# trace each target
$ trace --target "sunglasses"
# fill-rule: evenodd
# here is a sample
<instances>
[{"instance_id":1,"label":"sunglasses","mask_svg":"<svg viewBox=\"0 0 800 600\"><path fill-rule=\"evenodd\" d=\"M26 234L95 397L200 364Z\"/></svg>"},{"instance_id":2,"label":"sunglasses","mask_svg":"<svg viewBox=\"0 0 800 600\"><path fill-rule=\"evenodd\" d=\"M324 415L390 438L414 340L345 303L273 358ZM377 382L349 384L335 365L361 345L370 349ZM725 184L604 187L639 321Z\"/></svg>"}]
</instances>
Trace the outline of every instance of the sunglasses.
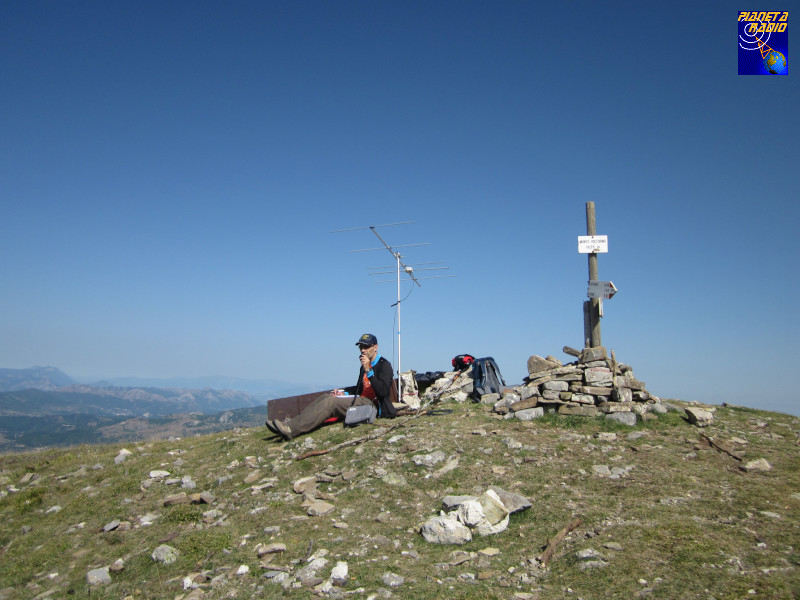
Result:
<instances>
[{"instance_id":1,"label":"sunglasses","mask_svg":"<svg viewBox=\"0 0 800 600\"><path fill-rule=\"evenodd\" d=\"M361 350L364 350L372 347L374 345L368 344L358 344L358 348Z\"/></svg>"}]
</instances>

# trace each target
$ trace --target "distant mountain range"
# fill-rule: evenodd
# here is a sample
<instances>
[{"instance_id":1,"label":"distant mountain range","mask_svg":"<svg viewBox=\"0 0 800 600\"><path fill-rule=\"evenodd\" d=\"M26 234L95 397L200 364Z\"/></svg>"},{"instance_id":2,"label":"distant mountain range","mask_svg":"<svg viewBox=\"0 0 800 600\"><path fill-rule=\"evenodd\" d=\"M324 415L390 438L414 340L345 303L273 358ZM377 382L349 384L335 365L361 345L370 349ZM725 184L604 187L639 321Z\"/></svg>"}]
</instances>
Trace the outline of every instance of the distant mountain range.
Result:
<instances>
[{"instance_id":1,"label":"distant mountain range","mask_svg":"<svg viewBox=\"0 0 800 600\"><path fill-rule=\"evenodd\" d=\"M253 397L243 392L207 389L197 390L113 387L102 388L85 385L72 385L50 391L46 390L30 389L0 393L0 416L37 416L83 414L118 417L149 416L163 416L171 414L194 412L209 414L231 409L264 405L265 401Z\"/></svg>"},{"instance_id":2,"label":"distant mountain range","mask_svg":"<svg viewBox=\"0 0 800 600\"><path fill-rule=\"evenodd\" d=\"M243 392L264 399L277 398L309 392L319 389L323 389L327 386L301 384L271 379L262 379L258 380L218 376L208 376L192 378L166 378L160 379L132 377L122 377L107 379L91 384L98 387L112 386L120 387L155 388L203 389L208 388L218 390L231 390Z\"/></svg>"},{"instance_id":3,"label":"distant mountain range","mask_svg":"<svg viewBox=\"0 0 800 600\"><path fill-rule=\"evenodd\" d=\"M37 366L26 369L10 369L0 368L0 391L14 391L27 389L54 390L60 387L77 383L77 382L57 368L49 366L41 367Z\"/></svg>"},{"instance_id":4,"label":"distant mountain range","mask_svg":"<svg viewBox=\"0 0 800 600\"><path fill-rule=\"evenodd\" d=\"M0 451L29 449L46 446L99 442L109 442L204 433L263 423L267 411L266 404L270 399L305 393L326 388L295 384L273 380L250 380L216 377L151 380L138 378L116 378L91 384L79 383L57 368L49 366L24 369L0 369Z\"/></svg>"}]
</instances>

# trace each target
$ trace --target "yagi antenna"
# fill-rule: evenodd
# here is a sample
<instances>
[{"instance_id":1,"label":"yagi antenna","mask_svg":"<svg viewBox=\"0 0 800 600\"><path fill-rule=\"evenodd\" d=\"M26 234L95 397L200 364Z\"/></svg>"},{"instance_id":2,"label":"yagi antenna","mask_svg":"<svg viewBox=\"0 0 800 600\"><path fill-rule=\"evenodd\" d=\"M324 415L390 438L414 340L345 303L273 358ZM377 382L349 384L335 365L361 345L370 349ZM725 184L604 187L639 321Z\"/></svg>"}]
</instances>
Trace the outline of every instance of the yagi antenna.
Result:
<instances>
[{"instance_id":1,"label":"yagi antenna","mask_svg":"<svg viewBox=\"0 0 800 600\"><path fill-rule=\"evenodd\" d=\"M353 250L350 252L365 252L386 249L391 253L395 260L396 265L397 301L395 305L397 309L397 329L398 351L397 377L398 381L398 399L402 401L401 378L401 329L400 325L401 319L400 315L401 295L401 275L407 275L416 287L421 287L420 280L456 276L450 275L427 277L415 277L415 265L407 265L403 263L401 255L395 248L431 245L427 242L422 243L390 246L377 232L375 228L409 224L416 221L405 221L402 222L337 230L330 232L334 233L356 231L370 229L383 245L382 247ZM449 267L418 268L418 271L449 269ZM392 271L371 272L370 275L387 274L392 273ZM370 267L370 269L388 269L392 267ZM440 264L440 262L420 263L418 264ZM391 282L390 280L376 282L378 283Z\"/></svg>"}]
</instances>

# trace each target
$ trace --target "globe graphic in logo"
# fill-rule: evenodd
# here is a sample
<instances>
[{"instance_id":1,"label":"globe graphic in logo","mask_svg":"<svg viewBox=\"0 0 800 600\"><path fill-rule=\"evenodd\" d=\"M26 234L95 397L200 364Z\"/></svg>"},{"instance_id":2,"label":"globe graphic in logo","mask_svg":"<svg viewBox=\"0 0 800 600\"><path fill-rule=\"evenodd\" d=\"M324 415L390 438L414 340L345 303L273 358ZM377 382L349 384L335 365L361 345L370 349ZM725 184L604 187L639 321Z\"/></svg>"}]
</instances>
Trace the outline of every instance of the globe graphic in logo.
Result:
<instances>
[{"instance_id":1,"label":"globe graphic in logo","mask_svg":"<svg viewBox=\"0 0 800 600\"><path fill-rule=\"evenodd\" d=\"M783 74L787 71L786 58L780 51L771 50L764 59L764 65L768 72L772 74Z\"/></svg>"}]
</instances>

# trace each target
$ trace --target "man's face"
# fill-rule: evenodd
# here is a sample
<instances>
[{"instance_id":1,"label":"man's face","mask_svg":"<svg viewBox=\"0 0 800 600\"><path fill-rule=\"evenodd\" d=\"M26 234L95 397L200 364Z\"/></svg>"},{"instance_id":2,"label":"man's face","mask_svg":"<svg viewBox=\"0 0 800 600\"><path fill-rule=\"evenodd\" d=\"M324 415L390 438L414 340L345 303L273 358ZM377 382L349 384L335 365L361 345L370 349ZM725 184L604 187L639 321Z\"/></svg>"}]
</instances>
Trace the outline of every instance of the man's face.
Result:
<instances>
[{"instance_id":1,"label":"man's face","mask_svg":"<svg viewBox=\"0 0 800 600\"><path fill-rule=\"evenodd\" d=\"M374 360L378 352L378 348L377 344L373 345L366 345L360 344L359 347L361 355L366 355L370 361Z\"/></svg>"}]
</instances>

